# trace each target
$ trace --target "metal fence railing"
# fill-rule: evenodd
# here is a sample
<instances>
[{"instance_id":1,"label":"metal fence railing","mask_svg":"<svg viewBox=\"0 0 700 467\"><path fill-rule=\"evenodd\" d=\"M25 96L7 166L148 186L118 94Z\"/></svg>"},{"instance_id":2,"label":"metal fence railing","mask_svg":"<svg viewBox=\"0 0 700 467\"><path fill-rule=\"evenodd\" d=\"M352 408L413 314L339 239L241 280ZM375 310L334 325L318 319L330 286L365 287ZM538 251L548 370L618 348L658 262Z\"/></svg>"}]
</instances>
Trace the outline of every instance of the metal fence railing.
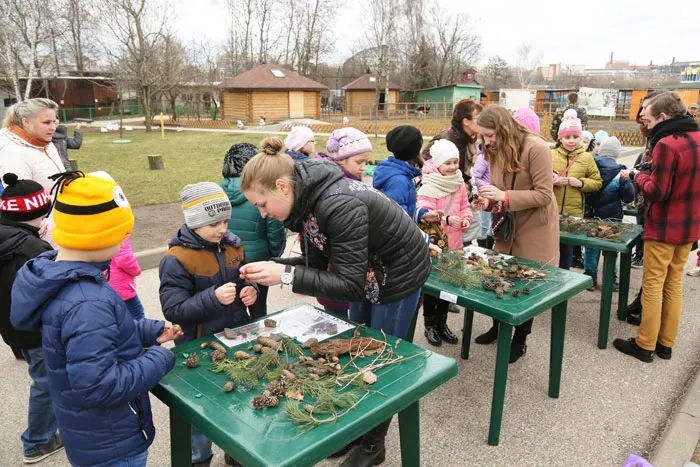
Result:
<instances>
[{"instance_id":1,"label":"metal fence railing","mask_svg":"<svg viewBox=\"0 0 700 467\"><path fill-rule=\"evenodd\" d=\"M58 117L60 121L65 122L72 121L76 119L101 120L106 120L119 118L120 114L118 103L118 105L90 107L66 108L60 108L58 112ZM176 104L174 115L175 119L213 119L218 117L218 111L214 106L197 104L197 103ZM128 104L124 103L121 114L124 118L144 116L144 107L139 104ZM154 105L152 115L157 115L162 112L171 117L173 113L169 106L158 103Z\"/></svg>"}]
</instances>

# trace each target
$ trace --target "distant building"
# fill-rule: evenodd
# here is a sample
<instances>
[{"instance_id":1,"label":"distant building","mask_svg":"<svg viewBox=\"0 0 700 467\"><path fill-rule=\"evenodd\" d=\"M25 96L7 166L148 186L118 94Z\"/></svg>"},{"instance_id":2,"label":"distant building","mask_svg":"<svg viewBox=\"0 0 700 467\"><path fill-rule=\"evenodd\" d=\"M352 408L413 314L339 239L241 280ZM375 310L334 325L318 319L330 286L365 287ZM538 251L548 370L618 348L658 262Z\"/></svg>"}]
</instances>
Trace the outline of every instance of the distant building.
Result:
<instances>
[{"instance_id":1,"label":"distant building","mask_svg":"<svg viewBox=\"0 0 700 467\"><path fill-rule=\"evenodd\" d=\"M482 98L482 91L484 87L476 79L476 71L472 69L468 69L463 71L459 79L445 85L436 87L423 89L416 91L416 100L418 103L427 102L432 107L430 111L434 113L446 112L450 109L461 100L467 98L480 102ZM448 104L445 109L441 108L443 103Z\"/></svg>"},{"instance_id":2,"label":"distant building","mask_svg":"<svg viewBox=\"0 0 700 467\"><path fill-rule=\"evenodd\" d=\"M386 94L386 83L384 79L380 79L375 75L368 73L356 79L342 88L345 92L345 113L352 115L368 115L374 111L384 111L386 106L389 113L395 112L399 97L400 87L390 83L388 97Z\"/></svg>"},{"instance_id":3,"label":"distant building","mask_svg":"<svg viewBox=\"0 0 700 467\"><path fill-rule=\"evenodd\" d=\"M301 118L319 119L321 114L321 92L327 90L327 86L276 65L260 65L224 82L221 97L221 112L222 118L230 120L241 120L247 122L257 122L260 117L264 115L266 122L274 122L288 119Z\"/></svg>"}]
</instances>

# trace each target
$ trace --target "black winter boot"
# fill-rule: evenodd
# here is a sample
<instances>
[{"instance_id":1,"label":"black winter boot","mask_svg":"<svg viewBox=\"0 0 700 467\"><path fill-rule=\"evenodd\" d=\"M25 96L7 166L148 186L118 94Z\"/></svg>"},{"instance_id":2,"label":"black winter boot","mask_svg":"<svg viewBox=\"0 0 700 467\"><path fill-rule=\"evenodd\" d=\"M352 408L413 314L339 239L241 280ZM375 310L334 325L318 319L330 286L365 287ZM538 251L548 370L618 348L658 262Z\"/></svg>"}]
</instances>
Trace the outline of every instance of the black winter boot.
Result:
<instances>
[{"instance_id":1,"label":"black winter boot","mask_svg":"<svg viewBox=\"0 0 700 467\"><path fill-rule=\"evenodd\" d=\"M384 462L386 453L385 446L385 439L391 420L391 418L376 427L366 434L361 439L360 446L351 453L340 466L342 467L369 467L382 464Z\"/></svg>"},{"instance_id":2,"label":"black winter boot","mask_svg":"<svg viewBox=\"0 0 700 467\"><path fill-rule=\"evenodd\" d=\"M487 332L480 335L475 338L474 343L482 345L486 345L494 343L498 337L498 327L495 321L492 326Z\"/></svg>"},{"instance_id":3,"label":"black winter boot","mask_svg":"<svg viewBox=\"0 0 700 467\"><path fill-rule=\"evenodd\" d=\"M492 250L494 246L495 242L495 238L492 236L488 236L487 239L487 248Z\"/></svg>"},{"instance_id":4,"label":"black winter boot","mask_svg":"<svg viewBox=\"0 0 700 467\"><path fill-rule=\"evenodd\" d=\"M516 363L520 358L526 354L527 350L526 340L531 331L532 323L533 322L529 321L516 327L511 345L509 363Z\"/></svg>"},{"instance_id":5,"label":"black winter boot","mask_svg":"<svg viewBox=\"0 0 700 467\"><path fill-rule=\"evenodd\" d=\"M341 457L348 453L353 447L357 446L361 442L362 438L357 438L357 439L347 445L329 456L329 458L336 458Z\"/></svg>"},{"instance_id":6,"label":"black winter boot","mask_svg":"<svg viewBox=\"0 0 700 467\"><path fill-rule=\"evenodd\" d=\"M482 248L487 249L488 249L487 239L477 239L477 245Z\"/></svg>"},{"instance_id":7,"label":"black winter boot","mask_svg":"<svg viewBox=\"0 0 700 467\"><path fill-rule=\"evenodd\" d=\"M453 344L458 343L458 338L449 328L447 324L447 315L438 316L438 327L437 325L438 332L442 340L448 343Z\"/></svg>"},{"instance_id":8,"label":"black winter boot","mask_svg":"<svg viewBox=\"0 0 700 467\"><path fill-rule=\"evenodd\" d=\"M642 288L640 288L639 292L635 298L627 307L627 312L626 321L630 324L637 326L641 325L641 319L642 307L641 300Z\"/></svg>"},{"instance_id":9,"label":"black winter boot","mask_svg":"<svg viewBox=\"0 0 700 467\"><path fill-rule=\"evenodd\" d=\"M429 316L424 318L425 328L424 334L427 339L429 344L435 346L441 346L442 340L438 328L438 324L435 316Z\"/></svg>"}]
</instances>

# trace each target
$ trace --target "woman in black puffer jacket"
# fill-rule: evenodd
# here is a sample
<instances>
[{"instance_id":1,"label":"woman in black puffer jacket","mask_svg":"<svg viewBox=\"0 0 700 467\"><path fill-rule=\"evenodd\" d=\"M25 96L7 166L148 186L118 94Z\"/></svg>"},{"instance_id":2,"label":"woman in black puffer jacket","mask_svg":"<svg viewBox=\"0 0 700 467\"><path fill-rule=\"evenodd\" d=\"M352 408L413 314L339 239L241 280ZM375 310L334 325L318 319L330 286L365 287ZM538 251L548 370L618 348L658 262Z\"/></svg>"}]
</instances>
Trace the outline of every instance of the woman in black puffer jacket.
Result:
<instances>
[{"instance_id":1,"label":"woman in black puffer jacket","mask_svg":"<svg viewBox=\"0 0 700 467\"><path fill-rule=\"evenodd\" d=\"M290 157L281 152L282 142L276 138L267 138L262 143L263 152L248 161L241 176L241 189L250 202L258 207L263 217L272 217L284 222L286 227L301 234L302 256L248 264L242 267L241 274L246 280L268 286L282 283L292 286L292 292L323 298L350 302L350 317L353 321L366 324L400 338L405 338L411 321L416 312L421 290L431 271L428 239L401 207L381 193L358 181L347 179L336 165L317 159L311 159L295 164ZM362 438L361 447L343 465L376 465L384 459L384 439L389 423L385 422ZM335 271L327 271L329 259L333 263Z\"/></svg>"}]
</instances>

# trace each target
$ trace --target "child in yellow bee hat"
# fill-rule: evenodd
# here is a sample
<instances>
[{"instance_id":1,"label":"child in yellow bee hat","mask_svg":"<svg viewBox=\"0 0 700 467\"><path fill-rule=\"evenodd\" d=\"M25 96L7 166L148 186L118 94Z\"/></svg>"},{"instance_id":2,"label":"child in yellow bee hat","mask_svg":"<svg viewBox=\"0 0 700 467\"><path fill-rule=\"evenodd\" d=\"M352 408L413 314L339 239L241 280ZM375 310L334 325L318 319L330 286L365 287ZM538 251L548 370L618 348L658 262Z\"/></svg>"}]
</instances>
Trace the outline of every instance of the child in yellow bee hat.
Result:
<instances>
[{"instance_id":1,"label":"child in yellow bee hat","mask_svg":"<svg viewBox=\"0 0 700 467\"><path fill-rule=\"evenodd\" d=\"M122 462L131 465L146 465L147 451L155 436L148 393L174 365L174 353L158 345L179 336L167 322L146 319L134 321L122 299L108 283L103 271L108 269L110 260L119 250L123 241L132 231L134 219L130 206L121 188L105 173L66 172L52 176L56 183L51 191L56 194L53 208L55 224L53 237L59 251L49 251L26 263L18 273L12 291L11 322L16 329L41 329L43 349L55 415L68 458L72 465L111 465Z\"/></svg>"}]
</instances>

